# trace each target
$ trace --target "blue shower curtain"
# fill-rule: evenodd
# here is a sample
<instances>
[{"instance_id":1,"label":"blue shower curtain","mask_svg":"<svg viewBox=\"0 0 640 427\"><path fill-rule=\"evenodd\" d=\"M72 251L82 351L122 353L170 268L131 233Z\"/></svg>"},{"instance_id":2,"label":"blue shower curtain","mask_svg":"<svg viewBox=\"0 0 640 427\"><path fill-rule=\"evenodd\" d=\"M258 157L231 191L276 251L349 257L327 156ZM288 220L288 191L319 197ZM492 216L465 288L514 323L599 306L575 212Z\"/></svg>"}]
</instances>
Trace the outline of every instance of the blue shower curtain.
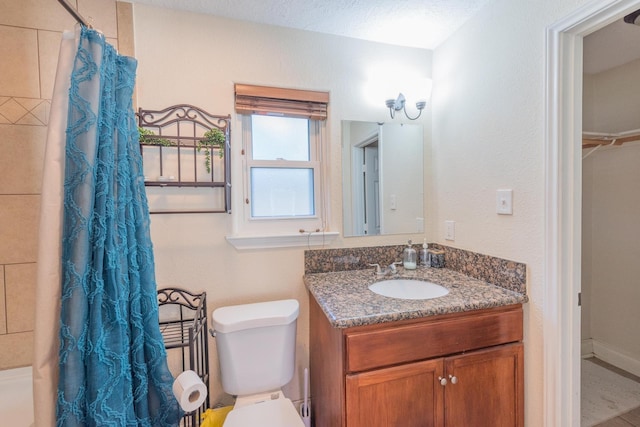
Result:
<instances>
[{"instance_id":1,"label":"blue shower curtain","mask_svg":"<svg viewBox=\"0 0 640 427\"><path fill-rule=\"evenodd\" d=\"M62 284L59 363L60 372L56 413L57 426L177 426L182 413L172 392L173 377L168 369L165 350L159 327L153 252L150 238L149 219L135 117L132 108L132 96L137 63L134 59L121 56L94 30L82 28L71 79L66 146L62 248Z\"/></svg>"}]
</instances>

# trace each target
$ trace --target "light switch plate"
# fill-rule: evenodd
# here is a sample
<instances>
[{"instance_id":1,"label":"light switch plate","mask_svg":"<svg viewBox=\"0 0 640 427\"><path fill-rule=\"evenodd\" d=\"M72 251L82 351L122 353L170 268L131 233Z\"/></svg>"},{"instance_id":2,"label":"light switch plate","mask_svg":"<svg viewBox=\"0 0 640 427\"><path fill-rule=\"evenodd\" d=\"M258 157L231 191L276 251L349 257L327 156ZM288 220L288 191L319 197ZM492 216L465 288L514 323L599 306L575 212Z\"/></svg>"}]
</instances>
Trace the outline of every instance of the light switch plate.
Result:
<instances>
[{"instance_id":1,"label":"light switch plate","mask_svg":"<svg viewBox=\"0 0 640 427\"><path fill-rule=\"evenodd\" d=\"M497 190L496 195L496 212L501 215L513 215L513 191L510 189L503 189L501 190Z\"/></svg>"},{"instance_id":2,"label":"light switch plate","mask_svg":"<svg viewBox=\"0 0 640 427\"><path fill-rule=\"evenodd\" d=\"M445 221L445 240L455 241L455 221L447 220L449 221Z\"/></svg>"}]
</instances>

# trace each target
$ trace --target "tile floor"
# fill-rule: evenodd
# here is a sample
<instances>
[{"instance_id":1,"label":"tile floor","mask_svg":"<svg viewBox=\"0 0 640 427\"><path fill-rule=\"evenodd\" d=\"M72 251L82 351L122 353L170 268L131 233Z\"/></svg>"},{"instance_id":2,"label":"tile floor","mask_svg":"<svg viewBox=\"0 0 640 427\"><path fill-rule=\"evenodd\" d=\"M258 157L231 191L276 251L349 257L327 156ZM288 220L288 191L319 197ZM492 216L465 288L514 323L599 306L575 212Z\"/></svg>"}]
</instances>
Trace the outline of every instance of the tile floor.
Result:
<instances>
[{"instance_id":1,"label":"tile floor","mask_svg":"<svg viewBox=\"0 0 640 427\"><path fill-rule=\"evenodd\" d=\"M626 413L596 425L595 427L640 427L640 406ZM590 361L635 381L640 382L640 377L636 376L600 360L595 358L589 358Z\"/></svg>"}]
</instances>

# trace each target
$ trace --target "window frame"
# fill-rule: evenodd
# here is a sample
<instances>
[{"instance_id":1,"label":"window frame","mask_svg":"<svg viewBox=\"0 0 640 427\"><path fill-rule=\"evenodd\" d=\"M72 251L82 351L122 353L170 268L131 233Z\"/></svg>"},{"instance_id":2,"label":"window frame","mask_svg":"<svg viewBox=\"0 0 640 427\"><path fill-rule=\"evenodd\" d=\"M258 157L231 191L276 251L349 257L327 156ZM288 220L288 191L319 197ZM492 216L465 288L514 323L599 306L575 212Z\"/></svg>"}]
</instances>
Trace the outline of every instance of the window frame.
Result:
<instances>
[{"instance_id":1,"label":"window frame","mask_svg":"<svg viewBox=\"0 0 640 427\"><path fill-rule=\"evenodd\" d=\"M238 203L233 213L233 233L225 238L237 249L258 249L303 246L307 247L330 244L339 236L338 232L330 231L329 194L329 146L327 138L327 106L329 98L328 92L305 91L236 84L236 113L241 128L242 144L240 155L235 158L241 160L241 164L235 163L243 169L238 173L242 178L242 186L235 186L234 198ZM264 164L263 161L254 161L250 156L250 149L252 145L251 118L253 114L293 117L309 119L310 151L314 163L314 196L315 212L313 216L260 217L252 219L250 201L250 165ZM282 166L294 167L300 161L284 161ZM269 110L274 102L283 110ZM242 104L238 103L242 92ZM306 105L307 111L303 111L302 105ZM306 166L310 162L301 162ZM251 95L255 98L247 100ZM267 161L271 164L277 161Z\"/></svg>"},{"instance_id":2,"label":"window frame","mask_svg":"<svg viewBox=\"0 0 640 427\"><path fill-rule=\"evenodd\" d=\"M250 222L261 221L267 222L277 220L317 219L321 217L318 212L321 204L319 199L321 174L320 169L320 154L318 150L321 143L319 139L318 121L307 119L307 132L309 147L309 161L293 160L253 160L253 138L252 117L255 115L248 115L245 125L249 127L249 138L244 143L246 163L243 172L247 185L247 191L244 198L245 203L248 207L245 213L245 220ZM254 217L252 213L252 202L251 197L253 193L252 189L253 181L251 175L251 168L295 169L311 169L313 172L313 215L282 216Z\"/></svg>"}]
</instances>

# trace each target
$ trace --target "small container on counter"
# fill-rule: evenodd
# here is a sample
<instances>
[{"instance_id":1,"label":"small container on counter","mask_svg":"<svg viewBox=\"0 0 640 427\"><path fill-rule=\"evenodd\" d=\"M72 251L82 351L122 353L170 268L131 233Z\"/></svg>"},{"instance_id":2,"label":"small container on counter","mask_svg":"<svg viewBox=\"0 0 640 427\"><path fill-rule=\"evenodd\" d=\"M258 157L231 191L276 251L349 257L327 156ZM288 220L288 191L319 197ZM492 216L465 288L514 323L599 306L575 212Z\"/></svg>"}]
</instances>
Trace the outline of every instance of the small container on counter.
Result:
<instances>
[{"instance_id":1,"label":"small container on counter","mask_svg":"<svg viewBox=\"0 0 640 427\"><path fill-rule=\"evenodd\" d=\"M410 270L415 270L417 266L417 254L416 250L412 248L411 243L412 243L410 239L407 246L403 252L403 265L405 269Z\"/></svg>"},{"instance_id":2,"label":"small container on counter","mask_svg":"<svg viewBox=\"0 0 640 427\"><path fill-rule=\"evenodd\" d=\"M420 265L426 267L430 267L430 263L428 250L428 246L426 242L426 239L424 239L423 245L419 252L419 257Z\"/></svg>"},{"instance_id":3,"label":"small container on counter","mask_svg":"<svg viewBox=\"0 0 640 427\"><path fill-rule=\"evenodd\" d=\"M436 268L444 268L445 266L445 254L443 250L439 249L432 248L428 250L430 262L430 266Z\"/></svg>"}]
</instances>

